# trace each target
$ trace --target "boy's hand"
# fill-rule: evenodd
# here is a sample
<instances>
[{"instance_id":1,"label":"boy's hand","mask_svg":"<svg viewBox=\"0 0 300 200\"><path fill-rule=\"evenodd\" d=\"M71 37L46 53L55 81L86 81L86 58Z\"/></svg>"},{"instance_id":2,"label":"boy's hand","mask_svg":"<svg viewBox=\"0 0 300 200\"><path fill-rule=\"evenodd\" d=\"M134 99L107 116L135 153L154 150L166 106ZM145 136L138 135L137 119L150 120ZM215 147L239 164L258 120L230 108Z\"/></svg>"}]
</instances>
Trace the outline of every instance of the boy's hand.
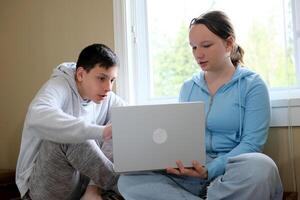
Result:
<instances>
[{"instance_id":1,"label":"boy's hand","mask_svg":"<svg viewBox=\"0 0 300 200\"><path fill-rule=\"evenodd\" d=\"M102 138L105 142L106 141L112 138L112 125L111 124L107 124L104 129L103 132Z\"/></svg>"}]
</instances>

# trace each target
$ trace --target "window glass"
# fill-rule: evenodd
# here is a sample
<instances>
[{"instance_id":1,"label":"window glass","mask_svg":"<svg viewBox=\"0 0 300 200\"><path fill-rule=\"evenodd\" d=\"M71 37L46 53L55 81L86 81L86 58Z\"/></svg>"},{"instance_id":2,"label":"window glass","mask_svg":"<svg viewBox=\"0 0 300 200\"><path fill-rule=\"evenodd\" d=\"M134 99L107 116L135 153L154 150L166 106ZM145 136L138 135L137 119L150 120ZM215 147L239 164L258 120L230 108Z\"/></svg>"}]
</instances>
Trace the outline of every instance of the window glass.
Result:
<instances>
[{"instance_id":1,"label":"window glass","mask_svg":"<svg viewBox=\"0 0 300 200\"><path fill-rule=\"evenodd\" d=\"M147 2L148 37L150 77L150 97L154 99L161 98L177 97L182 83L200 70L193 58L190 46L188 40L188 27L191 19L209 10L223 10L231 19L236 32L236 42L245 50L244 61L244 65L260 74L271 89L293 87L297 85L297 80L294 56L294 46L291 1L275 0L254 0L250 1L230 0L207 0L203 1L199 0L152 0Z\"/></svg>"}]
</instances>

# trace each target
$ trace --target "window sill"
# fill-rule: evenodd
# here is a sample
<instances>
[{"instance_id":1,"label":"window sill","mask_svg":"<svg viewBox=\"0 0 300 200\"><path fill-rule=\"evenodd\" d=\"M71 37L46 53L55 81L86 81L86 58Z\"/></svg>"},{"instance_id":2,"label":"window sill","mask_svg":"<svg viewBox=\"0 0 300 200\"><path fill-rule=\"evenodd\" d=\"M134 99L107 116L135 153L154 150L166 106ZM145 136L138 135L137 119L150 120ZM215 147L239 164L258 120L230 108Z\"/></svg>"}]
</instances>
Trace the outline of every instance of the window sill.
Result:
<instances>
[{"instance_id":1,"label":"window sill","mask_svg":"<svg viewBox=\"0 0 300 200\"><path fill-rule=\"evenodd\" d=\"M300 126L300 90L298 89L290 89L286 90L271 90L270 93L272 112L271 122L270 126L273 127L279 127L296 126Z\"/></svg>"},{"instance_id":2,"label":"window sill","mask_svg":"<svg viewBox=\"0 0 300 200\"><path fill-rule=\"evenodd\" d=\"M294 91L292 96L290 92L289 93L284 91L278 92L271 91L270 93L271 99L271 120L270 127L279 127L296 126L300 126L300 95L298 96L294 94L300 94L300 90L299 93ZM163 99L159 98L157 99L153 99L149 100L144 104L157 104L172 103L177 101L177 98L165 98ZM281 98L284 97L286 98Z\"/></svg>"},{"instance_id":3,"label":"window sill","mask_svg":"<svg viewBox=\"0 0 300 200\"><path fill-rule=\"evenodd\" d=\"M270 127L277 127L296 126L300 126L300 98L291 98L289 99L277 99L271 100L272 114Z\"/></svg>"},{"instance_id":4,"label":"window sill","mask_svg":"<svg viewBox=\"0 0 300 200\"><path fill-rule=\"evenodd\" d=\"M296 126L300 126L300 98L289 98L284 99L280 98L282 99L272 99L271 102L271 120L270 127L279 127ZM177 101L174 99L166 99L162 100L160 99L158 100L151 100L150 104L165 103L171 103Z\"/></svg>"}]
</instances>

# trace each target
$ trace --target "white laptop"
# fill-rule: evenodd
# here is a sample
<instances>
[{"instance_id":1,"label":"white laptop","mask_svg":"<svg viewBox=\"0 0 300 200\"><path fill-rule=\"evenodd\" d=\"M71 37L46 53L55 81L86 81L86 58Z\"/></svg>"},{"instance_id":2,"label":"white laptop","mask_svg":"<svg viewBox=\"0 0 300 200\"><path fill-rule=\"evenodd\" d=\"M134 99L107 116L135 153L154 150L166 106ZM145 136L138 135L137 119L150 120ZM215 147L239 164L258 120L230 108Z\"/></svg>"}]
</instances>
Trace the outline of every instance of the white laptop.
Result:
<instances>
[{"instance_id":1,"label":"white laptop","mask_svg":"<svg viewBox=\"0 0 300 200\"><path fill-rule=\"evenodd\" d=\"M185 166L190 167L192 160L197 160L204 164L206 155L205 152L205 111L203 102L191 102L187 103L178 103L172 104L150 105L116 107L112 108L112 123L114 166L116 172L132 172L164 169L168 167L177 167L175 161L181 159Z\"/></svg>"}]
</instances>

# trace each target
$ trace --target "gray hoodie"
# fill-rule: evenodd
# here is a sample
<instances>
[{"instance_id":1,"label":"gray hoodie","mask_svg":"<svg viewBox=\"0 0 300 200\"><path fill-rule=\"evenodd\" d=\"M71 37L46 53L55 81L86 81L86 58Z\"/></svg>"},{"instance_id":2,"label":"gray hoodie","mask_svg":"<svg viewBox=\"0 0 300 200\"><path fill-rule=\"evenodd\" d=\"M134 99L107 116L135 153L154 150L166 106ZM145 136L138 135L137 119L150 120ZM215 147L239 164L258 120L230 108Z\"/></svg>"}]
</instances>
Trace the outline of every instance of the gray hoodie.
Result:
<instances>
[{"instance_id":1,"label":"gray hoodie","mask_svg":"<svg viewBox=\"0 0 300 200\"><path fill-rule=\"evenodd\" d=\"M16 183L22 196L24 196L28 189L28 180L31 174L42 140L48 140L60 143L80 143L90 139L101 140L104 125L110 120L110 108L113 106L120 106L124 105L124 101L112 92L109 93L106 99L99 104L92 102L88 102L82 99L78 92L75 80L75 69L76 63L63 63L56 68L48 81L43 86L36 95L29 107L24 124L20 151L16 169Z\"/></svg>"}]
</instances>

